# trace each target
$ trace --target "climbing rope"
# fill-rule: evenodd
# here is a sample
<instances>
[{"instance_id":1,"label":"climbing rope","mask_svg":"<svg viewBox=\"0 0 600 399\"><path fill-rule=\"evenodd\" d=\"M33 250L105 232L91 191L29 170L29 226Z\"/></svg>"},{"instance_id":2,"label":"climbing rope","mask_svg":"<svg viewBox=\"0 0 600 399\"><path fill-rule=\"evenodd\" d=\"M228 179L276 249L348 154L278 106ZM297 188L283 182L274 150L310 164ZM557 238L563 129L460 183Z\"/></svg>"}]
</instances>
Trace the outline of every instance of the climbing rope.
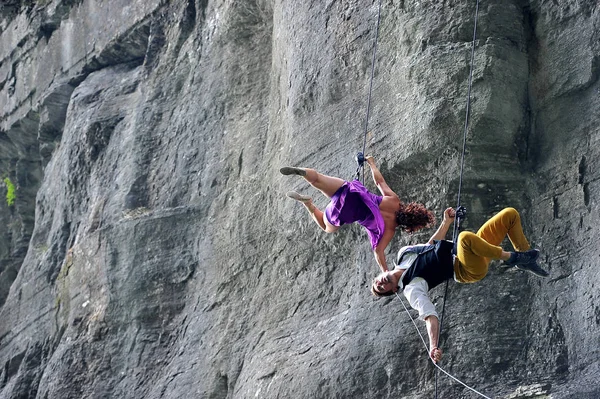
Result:
<instances>
[{"instance_id":1,"label":"climbing rope","mask_svg":"<svg viewBox=\"0 0 600 399\"><path fill-rule=\"evenodd\" d=\"M448 284L448 280L446 280L445 285L441 315L440 319L439 332L438 341L438 345L439 347L439 342L441 339L441 334L444 316L445 309L445 305L447 300ZM436 369L435 378L435 398L437 399L438 397L438 374ZM436 366L438 365L434 363Z\"/></svg>"},{"instance_id":2,"label":"climbing rope","mask_svg":"<svg viewBox=\"0 0 600 399\"><path fill-rule=\"evenodd\" d=\"M378 5L378 10L376 28L374 41L373 46L372 62L371 69L370 80L367 103L363 142L362 151L356 155L356 160L358 165L356 173L356 179L359 180L360 178L361 171L364 171L364 156L366 149L366 142L368 131L368 126L370 113L372 92L377 49L379 29L380 25L381 17L381 0L379 0ZM364 185L364 174L363 172L362 182Z\"/></svg>"},{"instance_id":3,"label":"climbing rope","mask_svg":"<svg viewBox=\"0 0 600 399\"><path fill-rule=\"evenodd\" d=\"M461 208L460 200L462 187L464 166L466 147L466 141L470 118L470 113L471 95L473 75L475 50L477 34L477 28L479 4L479 0L477 0L475 13L472 45L471 50L470 67L468 83L468 87L466 108L465 123L463 133L463 141L460 172L459 177L459 184L457 198L457 211ZM459 230L461 218L457 217L454 222L453 239L456 242Z\"/></svg>"},{"instance_id":4,"label":"climbing rope","mask_svg":"<svg viewBox=\"0 0 600 399\"><path fill-rule=\"evenodd\" d=\"M460 200L462 187L466 146L466 141L469 125L472 82L474 65L474 60L477 32L477 28L479 4L479 0L477 0L474 21L473 39L471 49L470 67L468 83L468 87L466 109L465 122L463 132L463 141L459 179L459 184L457 198L456 214L453 229L453 242L457 245L460 228L460 223L466 213L465 208L461 206ZM439 332L440 338L443 325L445 306L447 299L448 284L449 280L446 280L440 322ZM438 374L436 371L435 378L435 397L438 398ZM445 373L438 365L434 363L437 367Z\"/></svg>"},{"instance_id":5,"label":"climbing rope","mask_svg":"<svg viewBox=\"0 0 600 399\"><path fill-rule=\"evenodd\" d=\"M478 391L471 387L467 385L446 371L433 361L429 355L429 350L425 340L416 323L414 319L411 315L408 309L401 298L396 291L395 294L398 298L401 303L416 329L424 345L428 357L434 366L439 370L455 381L484 398L491 399L491 398ZM437 394L437 385L436 387L436 396Z\"/></svg>"}]
</instances>

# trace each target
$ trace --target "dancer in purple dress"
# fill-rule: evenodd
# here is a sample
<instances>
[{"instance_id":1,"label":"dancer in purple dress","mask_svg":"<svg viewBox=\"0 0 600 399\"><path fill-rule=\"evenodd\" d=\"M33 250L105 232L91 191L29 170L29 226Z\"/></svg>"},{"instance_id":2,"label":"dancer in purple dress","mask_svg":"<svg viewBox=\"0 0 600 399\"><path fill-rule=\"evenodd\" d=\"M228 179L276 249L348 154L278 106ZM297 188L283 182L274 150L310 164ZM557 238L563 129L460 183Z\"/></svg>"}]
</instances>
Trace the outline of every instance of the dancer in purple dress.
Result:
<instances>
[{"instance_id":1,"label":"dancer in purple dress","mask_svg":"<svg viewBox=\"0 0 600 399\"><path fill-rule=\"evenodd\" d=\"M368 156L366 160L370 167L373 179L380 192L381 197L369 192L358 180L348 181L339 178L321 174L313 169L306 168L286 167L281 168L280 172L284 175L300 175L314 187L318 189L331 200L324 212L318 209L312 202L312 198L293 191L288 192L287 196L300 202L306 207L314 221L326 232L332 233L338 230L341 225L357 222L367 230L376 261L382 271L388 271L384 250L392 239L398 226L408 232L414 232L430 225L434 220L434 215L421 204L415 203L403 203L396 193L392 191L376 166L373 156Z\"/></svg>"}]
</instances>

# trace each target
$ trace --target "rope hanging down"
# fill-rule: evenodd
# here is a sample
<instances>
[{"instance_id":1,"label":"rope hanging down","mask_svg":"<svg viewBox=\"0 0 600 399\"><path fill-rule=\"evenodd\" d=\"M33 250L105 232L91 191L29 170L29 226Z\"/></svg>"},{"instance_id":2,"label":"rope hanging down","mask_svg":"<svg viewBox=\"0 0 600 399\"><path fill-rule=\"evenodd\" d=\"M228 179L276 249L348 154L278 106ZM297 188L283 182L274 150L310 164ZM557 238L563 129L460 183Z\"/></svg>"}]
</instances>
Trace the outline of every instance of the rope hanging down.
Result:
<instances>
[{"instance_id":1,"label":"rope hanging down","mask_svg":"<svg viewBox=\"0 0 600 399\"><path fill-rule=\"evenodd\" d=\"M462 188L465 155L466 149L466 141L469 125L472 82L473 76L475 50L477 34L477 28L479 4L479 0L477 0L474 21L473 37L471 49L470 66L468 85L465 121L463 133L463 141L459 179L459 184L457 198L456 214L453 229L453 241L456 246L460 229L460 223L466 214L466 209L461 204L460 200ZM448 284L448 280L446 280L439 329L439 337L441 338L445 308L447 298ZM435 397L438 398L438 374L436 371L435 376ZM447 374L447 373L434 363L438 368Z\"/></svg>"},{"instance_id":2,"label":"rope hanging down","mask_svg":"<svg viewBox=\"0 0 600 399\"><path fill-rule=\"evenodd\" d=\"M464 166L466 147L466 140L469 127L470 115L471 94L472 86L476 40L477 36L477 28L479 4L479 0L477 0L474 21L473 37L471 51L467 98L465 119L465 123L463 133L463 141L460 172L459 177L459 184L457 198L457 207L456 205L457 212L461 207L460 199L462 187ZM460 226L460 217L456 216L455 220L453 234L453 241L456 242Z\"/></svg>"},{"instance_id":3,"label":"rope hanging down","mask_svg":"<svg viewBox=\"0 0 600 399\"><path fill-rule=\"evenodd\" d=\"M484 398L491 399L491 398L469 386L447 372L433 361L429 356L429 351L427 345L423 336L414 320L410 314L410 313L404 302L396 291L396 295L402 304L405 310L410 318L422 341L429 358L434 366L439 370L455 381ZM437 396L437 391L436 393ZM437 390L437 386L436 389Z\"/></svg>"},{"instance_id":4,"label":"rope hanging down","mask_svg":"<svg viewBox=\"0 0 600 399\"><path fill-rule=\"evenodd\" d=\"M377 18L376 29L373 47L372 61L369 87L367 103L363 143L362 152L359 152L356 156L356 160L358 165L356 173L356 179L360 179L360 175L363 170L364 166L364 156L366 149L366 142L368 130L368 125L370 113L371 102L373 83L377 48L379 29L381 17L381 0L379 0L378 5L378 11ZM364 185L364 172L363 174L362 182Z\"/></svg>"}]
</instances>

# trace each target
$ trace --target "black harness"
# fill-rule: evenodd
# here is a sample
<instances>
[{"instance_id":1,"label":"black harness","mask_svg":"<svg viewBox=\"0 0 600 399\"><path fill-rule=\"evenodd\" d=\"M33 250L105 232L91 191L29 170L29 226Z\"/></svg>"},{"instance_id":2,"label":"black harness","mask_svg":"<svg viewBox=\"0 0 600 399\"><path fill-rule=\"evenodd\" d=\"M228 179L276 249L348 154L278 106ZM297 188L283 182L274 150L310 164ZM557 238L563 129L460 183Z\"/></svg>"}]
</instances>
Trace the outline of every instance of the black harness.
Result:
<instances>
[{"instance_id":1,"label":"black harness","mask_svg":"<svg viewBox=\"0 0 600 399\"><path fill-rule=\"evenodd\" d=\"M433 245L418 246L408 249L401 254L399 252L396 264L400 264L405 254L410 253L416 253L417 257L403 275L401 280L404 287L410 283L414 278L419 277L425 279L428 284L430 290L447 280L453 278L454 274L453 256L452 255L454 243L450 241L442 240L436 240Z\"/></svg>"}]
</instances>

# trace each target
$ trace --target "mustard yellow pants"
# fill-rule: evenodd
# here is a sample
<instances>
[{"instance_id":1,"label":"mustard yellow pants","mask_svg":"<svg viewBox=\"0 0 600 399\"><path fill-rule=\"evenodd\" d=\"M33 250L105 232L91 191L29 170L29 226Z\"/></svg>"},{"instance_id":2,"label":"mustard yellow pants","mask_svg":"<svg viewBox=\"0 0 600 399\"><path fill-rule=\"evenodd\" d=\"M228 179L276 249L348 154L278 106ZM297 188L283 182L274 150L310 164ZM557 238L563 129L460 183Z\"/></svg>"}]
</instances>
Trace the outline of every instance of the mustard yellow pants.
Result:
<instances>
[{"instance_id":1,"label":"mustard yellow pants","mask_svg":"<svg viewBox=\"0 0 600 399\"><path fill-rule=\"evenodd\" d=\"M500 259L502 248L499 246L507 235L516 251L525 251L531 248L523 232L520 216L517 210L513 208L506 208L491 218L480 228L476 234L465 231L459 234L457 246L457 254L458 262L456 262L454 267L457 280L464 283L470 283L478 281L484 278L488 271L488 266L491 259Z\"/></svg>"}]
</instances>

